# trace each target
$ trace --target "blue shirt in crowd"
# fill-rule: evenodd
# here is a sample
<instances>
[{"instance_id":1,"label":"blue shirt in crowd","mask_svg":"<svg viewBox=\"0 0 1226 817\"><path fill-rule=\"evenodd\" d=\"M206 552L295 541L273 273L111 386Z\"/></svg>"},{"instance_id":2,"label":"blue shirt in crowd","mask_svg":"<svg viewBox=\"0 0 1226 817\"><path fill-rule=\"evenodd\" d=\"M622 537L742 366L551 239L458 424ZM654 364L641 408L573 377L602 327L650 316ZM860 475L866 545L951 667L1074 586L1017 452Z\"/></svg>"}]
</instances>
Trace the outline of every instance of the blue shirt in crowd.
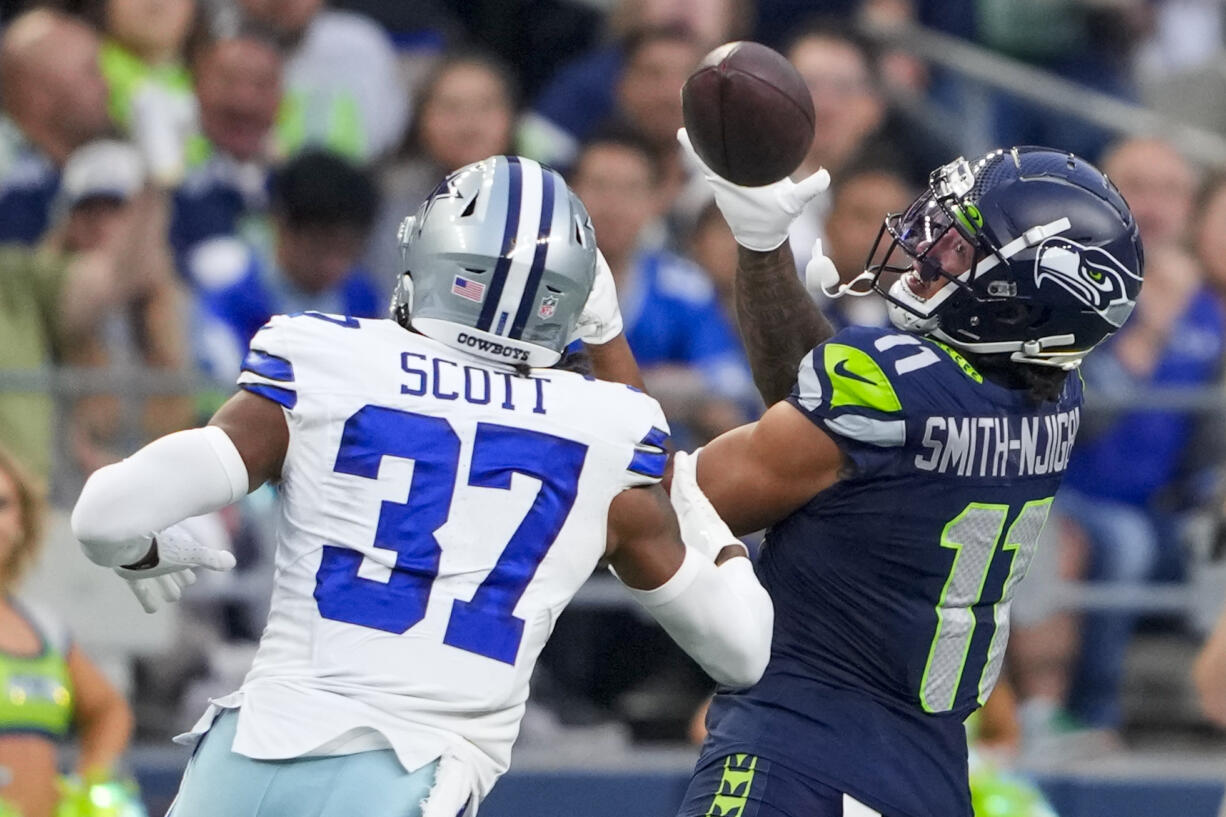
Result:
<instances>
[{"instance_id":1,"label":"blue shirt in crowd","mask_svg":"<svg viewBox=\"0 0 1226 817\"><path fill-rule=\"evenodd\" d=\"M60 185L60 171L50 159L26 140L12 121L4 120L0 123L0 243L35 244L49 227L52 207Z\"/></svg>"},{"instance_id":2,"label":"blue shirt in crowd","mask_svg":"<svg viewBox=\"0 0 1226 817\"><path fill-rule=\"evenodd\" d=\"M1175 478L1194 428L1196 415L1174 410L1144 409L1127 412L1096 436L1080 435L1072 455L1065 484L1088 496L1143 506ZM1124 395L1149 388L1184 387L1212 384L1217 378L1226 340L1226 315L1220 302L1205 288L1193 298L1170 333L1169 340L1149 378L1138 379L1126 372L1110 351L1115 338L1087 359L1084 370L1088 394ZM1126 325L1120 336L1129 331Z\"/></svg>"},{"instance_id":3,"label":"blue shirt in crowd","mask_svg":"<svg viewBox=\"0 0 1226 817\"><path fill-rule=\"evenodd\" d=\"M714 288L705 272L695 264L668 251L654 250L639 253L625 280L617 282L627 340L640 366L646 369L656 365L677 364L695 367L703 376L713 394L748 405L755 404L756 396L748 366L740 346L717 300Z\"/></svg>"},{"instance_id":4,"label":"blue shirt in crowd","mask_svg":"<svg viewBox=\"0 0 1226 817\"><path fill-rule=\"evenodd\" d=\"M533 106L533 111L573 137L577 142L581 142L611 116L615 106L614 89L622 71L623 53L618 46L609 46L586 55L564 66L542 91Z\"/></svg>"},{"instance_id":5,"label":"blue shirt in crowd","mask_svg":"<svg viewBox=\"0 0 1226 817\"><path fill-rule=\"evenodd\" d=\"M175 192L169 234L170 244L181 272L190 279L186 254L205 240L221 236L231 236L242 232L244 220L251 217L262 217L267 211L270 172L256 163L241 163L223 154L214 153L200 165L192 170Z\"/></svg>"},{"instance_id":6,"label":"blue shirt in crowd","mask_svg":"<svg viewBox=\"0 0 1226 817\"><path fill-rule=\"evenodd\" d=\"M251 337L274 315L311 311L357 317L381 317L385 312L387 296L363 269L355 268L335 287L319 293L309 293L297 288L276 266L271 253L233 236L209 239L186 253L186 271L197 298L197 331L193 332L196 358L202 369L220 379L236 378Z\"/></svg>"}]
</instances>

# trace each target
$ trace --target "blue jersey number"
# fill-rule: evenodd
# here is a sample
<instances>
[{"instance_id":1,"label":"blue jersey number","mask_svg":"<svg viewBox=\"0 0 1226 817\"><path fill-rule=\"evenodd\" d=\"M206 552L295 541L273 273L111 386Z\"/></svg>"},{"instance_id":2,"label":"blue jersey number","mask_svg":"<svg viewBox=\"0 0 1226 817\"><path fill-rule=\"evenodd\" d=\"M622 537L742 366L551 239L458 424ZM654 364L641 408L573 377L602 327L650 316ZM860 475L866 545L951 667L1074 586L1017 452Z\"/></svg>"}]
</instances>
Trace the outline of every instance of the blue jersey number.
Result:
<instances>
[{"instance_id":1,"label":"blue jersey number","mask_svg":"<svg viewBox=\"0 0 1226 817\"><path fill-rule=\"evenodd\" d=\"M376 480L384 455L413 460L414 466L406 502L382 502L373 545L396 552L396 563L386 583L357 575L363 556L350 548L325 545L314 594L322 617L401 634L423 619L433 582L438 574L441 550L434 533L448 520L461 451L458 437L445 419L368 405L346 421L334 471ZM455 600L444 638L446 644L513 665L522 639L524 621L512 615L514 608L561 529L573 505L587 447L579 442L518 428L480 422L477 427L470 466L469 485L508 490L516 472L540 481L538 494L495 565L469 601Z\"/></svg>"}]
</instances>

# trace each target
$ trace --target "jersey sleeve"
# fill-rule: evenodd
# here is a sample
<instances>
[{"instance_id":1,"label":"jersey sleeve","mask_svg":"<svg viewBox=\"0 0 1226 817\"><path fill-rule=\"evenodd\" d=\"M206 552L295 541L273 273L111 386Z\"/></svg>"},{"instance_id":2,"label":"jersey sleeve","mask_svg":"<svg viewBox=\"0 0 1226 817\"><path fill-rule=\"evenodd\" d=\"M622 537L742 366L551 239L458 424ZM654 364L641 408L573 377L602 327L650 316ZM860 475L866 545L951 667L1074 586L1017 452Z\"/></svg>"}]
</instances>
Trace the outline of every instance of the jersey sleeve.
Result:
<instances>
[{"instance_id":1,"label":"jersey sleeve","mask_svg":"<svg viewBox=\"0 0 1226 817\"><path fill-rule=\"evenodd\" d=\"M899 354L901 346L914 352L932 354L919 340L909 335L859 327L854 327L841 332L806 355L799 366L797 382L787 400L831 437L859 469L868 470L897 453L907 442L905 393L895 379L906 366L906 352Z\"/></svg>"},{"instance_id":2,"label":"jersey sleeve","mask_svg":"<svg viewBox=\"0 0 1226 817\"><path fill-rule=\"evenodd\" d=\"M298 408L301 397L306 390L325 391L343 387L347 372L346 355L352 352L353 338L348 334L362 329L358 319L311 312L274 316L254 334L242 363L237 383L239 387L277 403L291 412Z\"/></svg>"},{"instance_id":3,"label":"jersey sleeve","mask_svg":"<svg viewBox=\"0 0 1226 817\"><path fill-rule=\"evenodd\" d=\"M296 328L288 316L275 316L253 336L247 353L244 357L237 382L240 388L275 402L288 410L293 410L297 404L299 384L294 364L294 337Z\"/></svg>"},{"instance_id":4,"label":"jersey sleeve","mask_svg":"<svg viewBox=\"0 0 1226 817\"><path fill-rule=\"evenodd\" d=\"M667 463L670 429L662 409L654 399L640 392L633 391L634 401L633 422L630 429L629 459L624 475L627 487L637 487L655 484L662 480Z\"/></svg>"}]
</instances>

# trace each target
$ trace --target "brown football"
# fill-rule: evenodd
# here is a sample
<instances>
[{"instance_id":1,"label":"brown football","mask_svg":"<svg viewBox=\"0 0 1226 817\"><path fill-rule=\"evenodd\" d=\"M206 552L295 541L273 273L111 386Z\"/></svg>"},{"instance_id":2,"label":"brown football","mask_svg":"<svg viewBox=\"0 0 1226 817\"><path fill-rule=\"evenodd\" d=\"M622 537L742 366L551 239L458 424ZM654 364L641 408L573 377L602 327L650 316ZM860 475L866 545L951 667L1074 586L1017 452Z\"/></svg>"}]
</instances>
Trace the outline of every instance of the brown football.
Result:
<instances>
[{"instance_id":1,"label":"brown football","mask_svg":"<svg viewBox=\"0 0 1226 817\"><path fill-rule=\"evenodd\" d=\"M781 54L756 42L740 41L724 44L708 54L682 88L683 119L694 150L712 170L729 181L744 186L762 186L779 180L797 170L813 140L815 115L810 93L798 72Z\"/></svg>"}]
</instances>

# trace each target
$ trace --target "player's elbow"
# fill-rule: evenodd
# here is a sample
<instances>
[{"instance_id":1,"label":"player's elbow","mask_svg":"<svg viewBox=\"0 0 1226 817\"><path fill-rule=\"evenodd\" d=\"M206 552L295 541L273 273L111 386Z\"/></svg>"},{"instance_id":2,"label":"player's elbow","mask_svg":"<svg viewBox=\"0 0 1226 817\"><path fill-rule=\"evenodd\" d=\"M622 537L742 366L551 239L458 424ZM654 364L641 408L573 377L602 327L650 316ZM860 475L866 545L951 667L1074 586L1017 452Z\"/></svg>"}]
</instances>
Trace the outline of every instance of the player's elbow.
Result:
<instances>
[{"instance_id":1,"label":"player's elbow","mask_svg":"<svg viewBox=\"0 0 1226 817\"><path fill-rule=\"evenodd\" d=\"M731 687L747 687L760 680L769 659L773 620L773 607L766 591L757 580L749 560L741 557L730 559L718 567L694 549L687 549L686 557L672 578L656 589L631 591L681 647L719 684Z\"/></svg>"},{"instance_id":2,"label":"player's elbow","mask_svg":"<svg viewBox=\"0 0 1226 817\"><path fill-rule=\"evenodd\" d=\"M721 685L734 688L748 687L758 682L764 674L770 659L773 624L773 606L765 590L758 586L741 597L742 603L738 618L740 626L726 631L732 637L723 654L727 658L718 665L705 668L714 680Z\"/></svg>"},{"instance_id":3,"label":"player's elbow","mask_svg":"<svg viewBox=\"0 0 1226 817\"><path fill-rule=\"evenodd\" d=\"M721 686L732 688L744 688L752 686L760 680L766 669L770 656L768 632L766 639L759 645L750 647L722 666L706 668L709 675Z\"/></svg>"},{"instance_id":4,"label":"player's elbow","mask_svg":"<svg viewBox=\"0 0 1226 817\"><path fill-rule=\"evenodd\" d=\"M114 566L117 551L131 539L131 533L122 529L121 516L117 511L113 499L105 489L102 469L88 479L72 512L70 522L73 533L88 558L95 563L104 566Z\"/></svg>"}]
</instances>

